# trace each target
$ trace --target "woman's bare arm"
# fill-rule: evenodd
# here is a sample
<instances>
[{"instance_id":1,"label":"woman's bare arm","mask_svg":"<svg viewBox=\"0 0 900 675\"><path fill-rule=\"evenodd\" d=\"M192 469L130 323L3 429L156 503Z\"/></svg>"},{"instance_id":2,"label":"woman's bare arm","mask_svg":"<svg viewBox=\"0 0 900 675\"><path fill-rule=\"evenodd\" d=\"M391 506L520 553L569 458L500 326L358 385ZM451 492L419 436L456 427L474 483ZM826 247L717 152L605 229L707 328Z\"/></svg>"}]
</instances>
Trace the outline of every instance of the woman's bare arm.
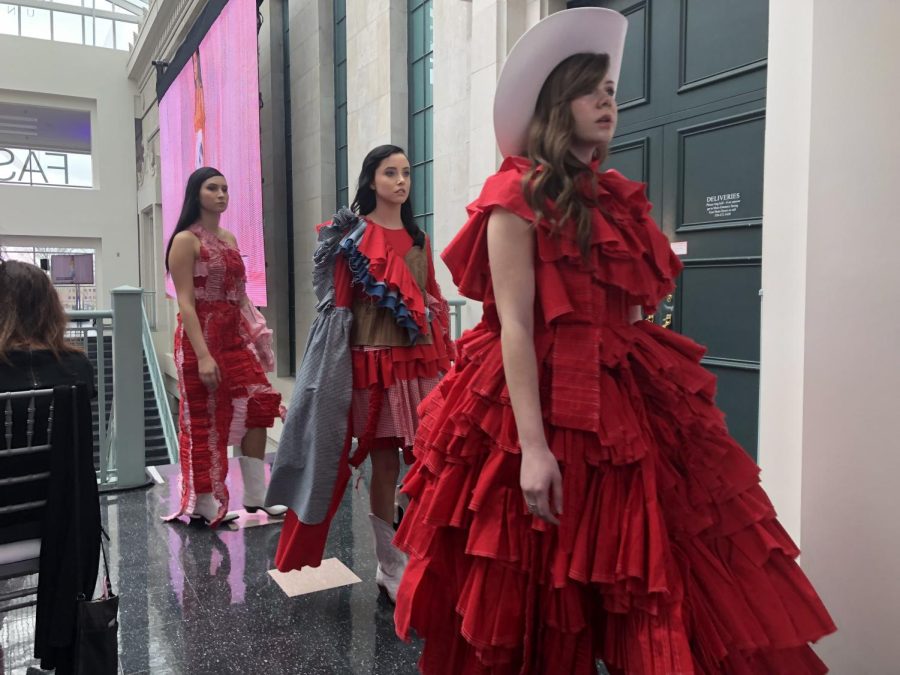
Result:
<instances>
[{"instance_id":1,"label":"woman's bare arm","mask_svg":"<svg viewBox=\"0 0 900 675\"><path fill-rule=\"evenodd\" d=\"M194 234L184 231L175 236L168 258L170 273L175 286L178 305L184 330L198 359L201 379L208 388L215 389L219 381L218 368L211 356L202 331L196 310L193 278L194 264L199 254L200 243Z\"/></svg>"},{"instance_id":2,"label":"woman's bare arm","mask_svg":"<svg viewBox=\"0 0 900 675\"><path fill-rule=\"evenodd\" d=\"M489 260L493 285L501 327L501 343L505 375L515 418L522 454L522 468L520 480L526 502L535 514L551 523L559 523L554 514L562 511L561 478L557 462L548 447L545 435L538 386L537 363L533 339L535 286L534 263L534 229L527 221L505 210L496 209L489 218L487 234Z\"/></svg>"}]
</instances>

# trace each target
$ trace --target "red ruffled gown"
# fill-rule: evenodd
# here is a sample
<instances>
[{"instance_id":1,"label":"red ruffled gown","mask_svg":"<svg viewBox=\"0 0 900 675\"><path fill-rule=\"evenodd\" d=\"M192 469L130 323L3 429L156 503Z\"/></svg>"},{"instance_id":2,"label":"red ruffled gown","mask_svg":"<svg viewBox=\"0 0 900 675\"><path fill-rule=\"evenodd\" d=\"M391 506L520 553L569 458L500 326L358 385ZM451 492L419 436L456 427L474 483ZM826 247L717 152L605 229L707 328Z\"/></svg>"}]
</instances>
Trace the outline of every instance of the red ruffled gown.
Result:
<instances>
[{"instance_id":1,"label":"red ruffled gown","mask_svg":"<svg viewBox=\"0 0 900 675\"><path fill-rule=\"evenodd\" d=\"M698 364L704 349L687 338L646 321L628 323L628 306L638 304L652 313L682 267L652 219L642 185L611 171L596 174L593 238L589 262L585 265L571 229L554 236L544 220L536 227L534 340L546 437L563 473L564 512L557 528L529 515L519 485L520 451L503 369L498 320L487 255L486 228L491 209L500 207L533 221L521 188L528 160L508 158L469 208L469 221L442 255L463 295L484 302L484 319L460 339L455 367L421 406L414 466L404 485L411 502L394 542L411 556L398 595L395 618L398 634L405 639L413 628L426 642L419 667L423 673L569 675L596 672L595 659L602 659L612 674L669 675L677 674L798 675L828 671L807 644L836 629L823 604L794 560L799 551L776 519L775 511L759 484L759 468L727 433L724 417L714 404L715 378Z\"/></svg>"},{"instance_id":2,"label":"red ruffled gown","mask_svg":"<svg viewBox=\"0 0 900 675\"><path fill-rule=\"evenodd\" d=\"M339 255L334 268L335 307L352 307L354 328L351 334L352 402L346 439L327 519L317 524L303 523L292 509L287 512L275 559L276 567L282 571L320 565L331 522L339 506L354 467L360 466L373 449L402 449L407 462L413 461L411 451L418 423L417 407L450 368L454 347L449 335L449 313L435 276L429 240L421 249L414 249L412 239L405 229L389 229L367 219L367 227L356 252L365 263L353 273L344 254ZM396 319L387 308L377 307L377 297L370 294L372 284L381 285L401 298L422 338L412 345L384 346L378 338L382 330L366 330L373 320L396 324ZM356 449L351 455L351 440L356 437Z\"/></svg>"},{"instance_id":3,"label":"red ruffled gown","mask_svg":"<svg viewBox=\"0 0 900 675\"><path fill-rule=\"evenodd\" d=\"M241 304L245 296L246 274L240 251L197 224L188 229L200 239L200 255L194 266L195 307L207 346L220 371L221 381L215 392L210 392L198 377L198 360L179 317L174 339L174 355L179 385L179 443L182 493L180 509L168 519L193 512L197 494L211 493L221 505L213 526L227 513L228 491L225 481L228 469L227 446L240 444L248 429L273 427L275 418L281 416L281 396L269 383L241 315Z\"/></svg>"}]
</instances>

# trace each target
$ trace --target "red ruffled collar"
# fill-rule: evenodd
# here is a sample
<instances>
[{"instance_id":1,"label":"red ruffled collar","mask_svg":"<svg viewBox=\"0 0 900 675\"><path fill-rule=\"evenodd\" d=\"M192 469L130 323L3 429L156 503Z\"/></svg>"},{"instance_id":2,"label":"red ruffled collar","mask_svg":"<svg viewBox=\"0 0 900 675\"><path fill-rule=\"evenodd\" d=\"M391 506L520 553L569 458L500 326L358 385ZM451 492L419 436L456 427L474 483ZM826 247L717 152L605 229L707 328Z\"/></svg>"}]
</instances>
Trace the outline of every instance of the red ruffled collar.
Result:
<instances>
[{"instance_id":1,"label":"red ruffled collar","mask_svg":"<svg viewBox=\"0 0 900 675\"><path fill-rule=\"evenodd\" d=\"M668 240L650 217L651 206L646 197L644 184L626 178L614 170L601 171L595 163L579 181L584 198L597 207L592 209L593 227L590 253L586 261L578 245L574 225L568 224L558 231L546 217L537 222L537 255L542 262L551 263L565 259L571 264L589 269L598 282L620 288L630 296L632 301L652 310L663 297L674 290L674 279L683 267L672 251ZM532 164L526 157L512 156L505 159L497 173L488 178L478 199L469 206L470 220L444 253L444 258L462 292L476 299L482 298L488 273L486 256L471 249L483 238L489 213L495 207L501 207L531 222L536 218L525 200L523 181ZM484 266L483 270L474 269L473 265Z\"/></svg>"},{"instance_id":2,"label":"red ruffled collar","mask_svg":"<svg viewBox=\"0 0 900 675\"><path fill-rule=\"evenodd\" d=\"M421 289L403 258L391 244L385 228L367 219L366 231L359 244L359 250L369 261L368 271L375 281L384 283L399 294L413 319L423 333L428 332L425 303Z\"/></svg>"}]
</instances>

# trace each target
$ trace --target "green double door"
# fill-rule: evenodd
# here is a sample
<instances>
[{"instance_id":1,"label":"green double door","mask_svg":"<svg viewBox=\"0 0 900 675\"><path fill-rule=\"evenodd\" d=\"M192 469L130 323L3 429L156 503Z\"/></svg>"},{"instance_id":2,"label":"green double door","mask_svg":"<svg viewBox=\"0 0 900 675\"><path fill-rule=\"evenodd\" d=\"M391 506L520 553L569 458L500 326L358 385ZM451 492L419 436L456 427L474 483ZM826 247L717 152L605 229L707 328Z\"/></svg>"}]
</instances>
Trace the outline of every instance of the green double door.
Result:
<instances>
[{"instance_id":1,"label":"green double door","mask_svg":"<svg viewBox=\"0 0 900 675\"><path fill-rule=\"evenodd\" d=\"M679 242L684 269L675 294L653 320L687 335L709 348L703 364L718 376L717 404L725 411L730 431L751 455L756 456L758 432L762 207L768 0L611 0L570 2L568 6L605 6L623 12L630 23L618 92L620 115L618 130L607 164L632 179L646 181L655 219L674 242Z\"/></svg>"}]
</instances>

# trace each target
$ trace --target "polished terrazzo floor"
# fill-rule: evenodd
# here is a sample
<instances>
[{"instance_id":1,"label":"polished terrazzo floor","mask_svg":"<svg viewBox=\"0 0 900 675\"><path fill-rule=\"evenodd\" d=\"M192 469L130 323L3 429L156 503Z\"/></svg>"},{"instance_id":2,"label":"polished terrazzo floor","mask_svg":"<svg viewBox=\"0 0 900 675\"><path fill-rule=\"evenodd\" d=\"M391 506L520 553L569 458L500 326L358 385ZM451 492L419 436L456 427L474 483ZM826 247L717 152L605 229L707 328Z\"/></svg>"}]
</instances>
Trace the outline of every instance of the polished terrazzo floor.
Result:
<instances>
[{"instance_id":1,"label":"polished terrazzo floor","mask_svg":"<svg viewBox=\"0 0 900 675\"><path fill-rule=\"evenodd\" d=\"M177 467L158 467L163 482L149 488L101 496L102 519L112 537L110 562L114 591L120 595L119 632L120 673L163 675L373 675L414 674L422 645L418 642L404 643L395 636L391 605L374 584L375 563L368 509L367 471L353 479L334 522L324 556L347 567L344 574L362 581L289 598L270 573L280 531L279 524L259 525L260 516L242 516L240 528L211 530L182 523L166 524L160 518L178 510ZM38 663L32 658L34 607L0 614L0 675L39 675ZM240 510L242 489L238 460L229 460L230 509ZM0 591L11 590L10 584L35 584L36 578L0 582ZM597 675L607 675L601 663Z\"/></svg>"},{"instance_id":2,"label":"polished terrazzo floor","mask_svg":"<svg viewBox=\"0 0 900 675\"><path fill-rule=\"evenodd\" d=\"M160 467L166 482L148 489L102 496L102 515L112 535L111 559L114 590L120 594L120 661L122 673L183 674L414 674L421 645L399 641L393 632L392 605L379 594L374 582L375 565L365 480L347 492L329 539L325 557L336 557L363 581L355 584L289 598L270 575L280 527L273 525L216 530L162 522L160 517L176 510L177 486L172 467ZM25 673L38 663L31 659L33 608L0 615L0 674ZM237 460L232 460L229 482L233 509L239 509L241 489Z\"/></svg>"}]
</instances>

